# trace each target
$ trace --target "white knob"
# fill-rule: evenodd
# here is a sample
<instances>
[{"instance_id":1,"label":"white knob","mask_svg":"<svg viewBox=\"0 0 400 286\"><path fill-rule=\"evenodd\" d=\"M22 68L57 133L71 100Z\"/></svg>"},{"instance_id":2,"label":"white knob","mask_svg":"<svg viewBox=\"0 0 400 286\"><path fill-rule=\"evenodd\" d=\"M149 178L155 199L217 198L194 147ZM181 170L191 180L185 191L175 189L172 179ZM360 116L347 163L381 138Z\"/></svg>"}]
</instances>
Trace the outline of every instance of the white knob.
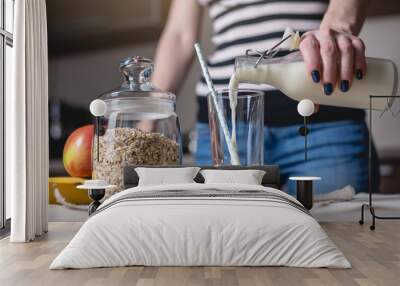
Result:
<instances>
[{"instance_id":1,"label":"white knob","mask_svg":"<svg viewBox=\"0 0 400 286\"><path fill-rule=\"evenodd\" d=\"M302 116L305 117L311 116L313 114L315 110L315 106L313 102L312 101L308 99L304 99L299 102L297 108L298 113Z\"/></svg>"},{"instance_id":2,"label":"white knob","mask_svg":"<svg viewBox=\"0 0 400 286\"><path fill-rule=\"evenodd\" d=\"M96 99L92 101L90 105L90 111L92 115L97 117L104 116L106 112L107 108L106 104L103 100L97 99Z\"/></svg>"}]
</instances>

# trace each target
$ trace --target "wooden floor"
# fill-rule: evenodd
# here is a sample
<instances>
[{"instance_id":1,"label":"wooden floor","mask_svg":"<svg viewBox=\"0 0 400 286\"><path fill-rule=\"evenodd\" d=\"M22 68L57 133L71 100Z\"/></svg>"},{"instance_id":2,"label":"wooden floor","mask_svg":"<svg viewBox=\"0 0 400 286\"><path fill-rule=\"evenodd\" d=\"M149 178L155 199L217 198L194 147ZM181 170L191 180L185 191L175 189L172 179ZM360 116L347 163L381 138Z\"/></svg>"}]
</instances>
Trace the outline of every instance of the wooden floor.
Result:
<instances>
[{"instance_id":1,"label":"wooden floor","mask_svg":"<svg viewBox=\"0 0 400 286\"><path fill-rule=\"evenodd\" d=\"M49 264L68 242L80 227L81 223L51 223L49 233L41 239L29 244L10 244L7 238L0 241L0 286L35 285L69 286L82 285L138 285L142 286L163 285L171 286L188 285L225 285L229 286L240 285L250 286L275 285L380 285L388 286L400 284L400 223L394 222L379 222L375 232L370 231L367 225L361 226L355 223L329 223L323 224L324 228L351 262L354 268L348 270L326 269L309 269L278 267L137 267L79 270L48 270Z\"/></svg>"}]
</instances>

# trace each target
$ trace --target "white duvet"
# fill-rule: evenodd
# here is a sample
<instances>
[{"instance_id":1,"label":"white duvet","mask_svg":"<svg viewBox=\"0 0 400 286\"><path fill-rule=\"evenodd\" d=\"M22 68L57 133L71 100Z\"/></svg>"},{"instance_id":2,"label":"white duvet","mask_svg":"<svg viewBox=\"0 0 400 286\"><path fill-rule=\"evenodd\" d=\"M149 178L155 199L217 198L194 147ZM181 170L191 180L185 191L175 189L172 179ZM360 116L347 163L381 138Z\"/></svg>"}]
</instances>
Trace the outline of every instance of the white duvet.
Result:
<instances>
[{"instance_id":1,"label":"white duvet","mask_svg":"<svg viewBox=\"0 0 400 286\"><path fill-rule=\"evenodd\" d=\"M171 190L208 192L206 190L221 191L264 191L268 195L281 197L286 200L299 204L295 199L276 189L253 185L223 184L182 184L178 185L148 186L128 189L106 200L100 207L98 212L87 220L72 240L51 264L50 269L106 267L126 266L130 265L163 266L279 266L349 268L350 264L341 252L330 239L321 227L310 215L296 207L279 201L248 197L188 197L124 199L139 192L154 191L161 192Z\"/></svg>"}]
</instances>

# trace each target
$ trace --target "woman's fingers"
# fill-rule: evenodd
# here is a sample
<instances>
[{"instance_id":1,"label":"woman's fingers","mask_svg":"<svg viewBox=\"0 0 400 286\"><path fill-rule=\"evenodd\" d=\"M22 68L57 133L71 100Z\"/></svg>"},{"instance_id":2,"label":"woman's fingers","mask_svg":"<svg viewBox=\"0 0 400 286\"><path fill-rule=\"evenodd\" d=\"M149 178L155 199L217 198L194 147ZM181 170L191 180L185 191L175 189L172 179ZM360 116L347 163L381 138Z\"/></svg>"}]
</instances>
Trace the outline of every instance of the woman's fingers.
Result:
<instances>
[{"instance_id":1,"label":"woman's fingers","mask_svg":"<svg viewBox=\"0 0 400 286\"><path fill-rule=\"evenodd\" d=\"M342 92L346 92L349 90L354 73L354 51L351 39L343 35L339 35L336 40L340 55L340 76L339 87Z\"/></svg>"},{"instance_id":2,"label":"woman's fingers","mask_svg":"<svg viewBox=\"0 0 400 286\"><path fill-rule=\"evenodd\" d=\"M322 62L323 69L322 74L324 93L327 95L332 95L333 91L336 84L338 67L337 69L338 55L338 51L335 39L330 33L324 33L320 35L319 41L320 47L320 51Z\"/></svg>"},{"instance_id":3,"label":"woman's fingers","mask_svg":"<svg viewBox=\"0 0 400 286\"><path fill-rule=\"evenodd\" d=\"M354 48L354 56L355 64L354 62L355 70L355 77L360 80L362 79L366 72L366 65L365 50L365 46L363 42L360 38L353 38L352 41L352 45Z\"/></svg>"},{"instance_id":4,"label":"woman's fingers","mask_svg":"<svg viewBox=\"0 0 400 286\"><path fill-rule=\"evenodd\" d=\"M309 33L304 35L302 40L300 44L300 50L302 54L308 71L314 82L316 83L320 82L321 78L321 59L319 49L320 49L318 41L312 33Z\"/></svg>"},{"instance_id":5,"label":"woman's fingers","mask_svg":"<svg viewBox=\"0 0 400 286\"><path fill-rule=\"evenodd\" d=\"M300 45L300 50L303 56L307 69L315 83L322 81L325 95L331 95L337 83L342 92L347 92L350 88L354 75L358 80L362 79L366 72L366 65L365 48L364 44L360 38L344 33L337 32L333 30L325 29L305 33L302 37Z\"/></svg>"}]
</instances>

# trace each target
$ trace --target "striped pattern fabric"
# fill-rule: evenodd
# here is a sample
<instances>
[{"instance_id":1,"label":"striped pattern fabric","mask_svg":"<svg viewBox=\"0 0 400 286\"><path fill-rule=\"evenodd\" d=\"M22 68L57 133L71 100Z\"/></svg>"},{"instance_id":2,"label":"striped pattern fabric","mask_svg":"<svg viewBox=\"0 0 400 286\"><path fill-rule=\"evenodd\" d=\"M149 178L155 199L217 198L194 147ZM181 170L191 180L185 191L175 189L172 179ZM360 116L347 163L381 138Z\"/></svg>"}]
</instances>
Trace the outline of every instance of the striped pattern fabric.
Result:
<instances>
[{"instance_id":1,"label":"striped pattern fabric","mask_svg":"<svg viewBox=\"0 0 400 286\"><path fill-rule=\"evenodd\" d=\"M251 49L263 51L267 49L280 40L286 27L290 27L296 30L303 32L310 30L317 29L328 6L329 0L218 0L198 0L200 4L209 6L209 14L213 21L213 31L212 40L216 48L215 52L208 58L208 65L210 69L210 73L216 88L223 89L228 87L229 79L233 72L235 58L245 53L246 49ZM208 88L203 77L200 81L196 87L196 92L198 96L205 96L208 92ZM265 90L269 90L274 89L270 86L266 85L254 85L242 84L241 87L246 88L255 88Z\"/></svg>"}]
</instances>

